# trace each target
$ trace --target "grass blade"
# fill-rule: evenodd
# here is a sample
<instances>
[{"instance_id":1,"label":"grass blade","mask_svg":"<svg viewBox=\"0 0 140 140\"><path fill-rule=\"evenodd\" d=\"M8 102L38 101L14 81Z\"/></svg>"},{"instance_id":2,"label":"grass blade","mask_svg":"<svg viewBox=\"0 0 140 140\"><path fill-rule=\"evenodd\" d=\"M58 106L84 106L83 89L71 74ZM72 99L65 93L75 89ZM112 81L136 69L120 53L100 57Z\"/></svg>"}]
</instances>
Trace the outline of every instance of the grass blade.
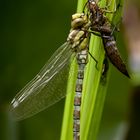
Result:
<instances>
[{"instance_id":1,"label":"grass blade","mask_svg":"<svg viewBox=\"0 0 140 140\"><path fill-rule=\"evenodd\" d=\"M100 123L105 97L106 95L107 83L103 85L100 81L101 76L102 74L103 64L105 53L102 45L102 41L100 37L95 36L91 36L90 44L89 49L90 52L95 59L98 60L98 65L96 69L96 63L89 55L88 60L88 64L87 64L84 78L84 82L82 96L81 119L81 128L80 130L81 140L96 140L97 138L98 130ZM70 75L68 82L67 94L65 106L63 122L61 136L61 140L73 140L73 133L72 135L73 129L73 103L74 97L75 83L77 75L77 66L76 62L73 62L71 66ZM78 3L77 10L78 12L82 12L85 1L81 0ZM112 0L110 5L111 9L110 10L114 9L115 0ZM101 5L105 5L106 1L107 0L102 0L102 1ZM110 16L111 19L111 13L109 16ZM107 76L107 80L108 82L108 78Z\"/></svg>"}]
</instances>

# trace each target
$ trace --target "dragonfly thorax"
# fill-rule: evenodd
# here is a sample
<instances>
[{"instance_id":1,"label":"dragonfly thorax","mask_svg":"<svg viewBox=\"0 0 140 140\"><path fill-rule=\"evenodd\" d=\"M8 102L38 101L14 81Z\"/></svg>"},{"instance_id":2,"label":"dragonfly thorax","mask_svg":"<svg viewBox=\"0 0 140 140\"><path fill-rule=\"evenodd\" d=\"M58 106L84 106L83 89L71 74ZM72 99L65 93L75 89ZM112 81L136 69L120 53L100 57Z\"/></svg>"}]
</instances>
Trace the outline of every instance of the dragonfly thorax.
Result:
<instances>
[{"instance_id":1,"label":"dragonfly thorax","mask_svg":"<svg viewBox=\"0 0 140 140\"><path fill-rule=\"evenodd\" d=\"M73 30L70 32L68 37L67 40L71 45L71 47L75 52L79 52L81 50L85 49L87 47L88 37L88 32L86 31L80 30L76 29L78 30Z\"/></svg>"},{"instance_id":2,"label":"dragonfly thorax","mask_svg":"<svg viewBox=\"0 0 140 140\"><path fill-rule=\"evenodd\" d=\"M77 13L73 15L72 16L71 29L69 34L67 40L70 44L72 49L74 50L72 51L78 52L86 48L87 48L87 46L89 35L88 30L90 26L89 21L87 15L86 15L83 13Z\"/></svg>"}]
</instances>

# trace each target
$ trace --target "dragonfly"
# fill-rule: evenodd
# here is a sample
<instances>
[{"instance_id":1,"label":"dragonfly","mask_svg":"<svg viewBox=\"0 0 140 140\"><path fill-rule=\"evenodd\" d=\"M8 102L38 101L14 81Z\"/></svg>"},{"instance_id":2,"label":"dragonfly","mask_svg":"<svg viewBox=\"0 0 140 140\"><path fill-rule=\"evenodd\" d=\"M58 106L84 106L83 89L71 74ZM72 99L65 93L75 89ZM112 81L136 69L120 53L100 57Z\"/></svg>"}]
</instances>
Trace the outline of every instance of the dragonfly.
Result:
<instances>
[{"instance_id":1,"label":"dragonfly","mask_svg":"<svg viewBox=\"0 0 140 140\"><path fill-rule=\"evenodd\" d=\"M101 37L102 39L104 48L107 56L112 64L122 73L129 78L131 78L130 77L125 64L122 59L119 51L117 47L117 46L114 34L113 34L115 30L117 30L116 26L113 26L111 22L109 20L105 14L106 12L110 12L113 13L110 11L108 11L102 8L100 8L96 1L92 0L88 0L87 7L89 11L90 14L91 28L90 28L93 34L94 34ZM118 10L120 7L120 3L119 1L117 8ZM100 34L100 35L96 33L97 32L101 33ZM115 15L114 17L114 22L115 20ZM115 13L116 11L112 12ZM119 14L119 11L118 12Z\"/></svg>"},{"instance_id":2,"label":"dragonfly","mask_svg":"<svg viewBox=\"0 0 140 140\"><path fill-rule=\"evenodd\" d=\"M75 94L74 103L74 107L73 120L74 118L73 127L73 134L74 140L78 140L80 137L80 110L82 91L82 86L84 75L84 69L87 62L88 45L89 43L90 34L88 30L90 25L89 20L86 14L82 13L77 13L73 15L72 14L71 29L66 42L61 46L58 48L45 65L39 73L15 96L10 105L10 111L14 119L18 121L25 119L32 116L45 109L54 104L63 98L66 94L66 89L67 88L62 85L66 85L69 73L70 62L76 57L78 66L77 78L76 83Z\"/></svg>"},{"instance_id":3,"label":"dragonfly","mask_svg":"<svg viewBox=\"0 0 140 140\"><path fill-rule=\"evenodd\" d=\"M78 68L76 84L75 89L74 106L73 117L73 140L80 140L80 110L82 94L82 87L84 76L84 70L87 63L87 55L90 54L88 50L90 36L92 32L88 30L96 31L102 34L102 30L99 30L97 27L103 27L103 23L99 26L99 23L93 24L93 17L92 17L94 9L90 8L89 5L94 3L94 1L88 0L87 7L89 11L89 15L84 13L77 13L72 16L71 27L69 35L68 33L67 41L61 46L57 49L45 65L37 75L15 96L10 105L10 111L14 119L19 121L27 118L32 116L49 107L57 102L66 96L66 86L65 87L62 85L66 85L68 77L70 65L72 60L76 57L77 61ZM106 77L106 73L108 66L105 61L105 68L103 72L103 77ZM95 12L99 12L101 11L95 8ZM95 20L98 20L98 16L95 16ZM107 39L101 34L103 39ZM92 58L96 61L96 59Z\"/></svg>"}]
</instances>

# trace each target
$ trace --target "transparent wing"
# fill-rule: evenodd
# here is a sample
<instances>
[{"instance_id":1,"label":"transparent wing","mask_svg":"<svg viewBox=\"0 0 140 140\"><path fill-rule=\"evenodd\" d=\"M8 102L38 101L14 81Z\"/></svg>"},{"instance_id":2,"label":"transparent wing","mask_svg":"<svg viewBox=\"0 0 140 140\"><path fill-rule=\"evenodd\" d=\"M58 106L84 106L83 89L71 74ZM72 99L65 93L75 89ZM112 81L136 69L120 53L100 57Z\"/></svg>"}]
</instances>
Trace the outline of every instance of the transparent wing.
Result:
<instances>
[{"instance_id":1,"label":"transparent wing","mask_svg":"<svg viewBox=\"0 0 140 140\"><path fill-rule=\"evenodd\" d=\"M21 120L29 117L43 110L51 105L55 103L64 97L66 93L66 87L67 79L69 71L69 63L72 53L70 45L66 42L57 50L42 69L31 82L28 83L15 97L12 101L10 107L10 111L12 114L13 118L17 120Z\"/></svg>"}]
</instances>

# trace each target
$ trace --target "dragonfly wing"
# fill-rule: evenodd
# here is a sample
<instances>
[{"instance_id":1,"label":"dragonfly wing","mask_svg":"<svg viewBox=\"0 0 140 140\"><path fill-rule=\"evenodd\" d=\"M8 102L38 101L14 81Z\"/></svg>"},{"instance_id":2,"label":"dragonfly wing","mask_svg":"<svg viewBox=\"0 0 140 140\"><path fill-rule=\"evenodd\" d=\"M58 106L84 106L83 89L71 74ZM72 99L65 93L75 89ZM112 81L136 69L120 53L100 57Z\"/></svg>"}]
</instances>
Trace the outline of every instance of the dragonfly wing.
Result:
<instances>
[{"instance_id":1,"label":"dragonfly wing","mask_svg":"<svg viewBox=\"0 0 140 140\"><path fill-rule=\"evenodd\" d=\"M31 82L28 83L15 97L11 102L10 111L12 115L15 120L21 120L30 117L57 102L65 96L66 92L66 86L69 70L69 64L72 53L70 45L66 42L59 48L58 49L53 55L42 69Z\"/></svg>"}]
</instances>

